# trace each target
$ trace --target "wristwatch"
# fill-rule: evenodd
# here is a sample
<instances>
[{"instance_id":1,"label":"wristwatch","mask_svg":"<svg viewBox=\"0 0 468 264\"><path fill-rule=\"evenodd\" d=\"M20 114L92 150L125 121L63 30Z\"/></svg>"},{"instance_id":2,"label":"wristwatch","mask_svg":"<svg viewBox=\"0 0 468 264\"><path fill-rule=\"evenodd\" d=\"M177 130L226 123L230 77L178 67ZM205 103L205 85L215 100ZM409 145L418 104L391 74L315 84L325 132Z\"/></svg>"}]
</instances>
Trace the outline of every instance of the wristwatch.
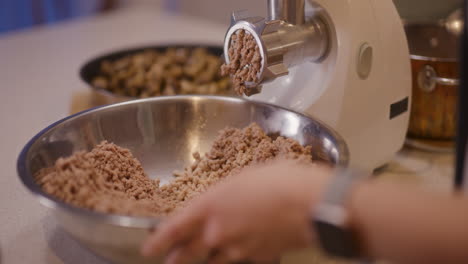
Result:
<instances>
[{"instance_id":1,"label":"wristwatch","mask_svg":"<svg viewBox=\"0 0 468 264\"><path fill-rule=\"evenodd\" d=\"M318 236L319 242L325 252L331 255L343 258L354 259L358 259L362 257L360 244L358 240L350 226L350 218L347 206L347 199L354 186L364 178L366 174L356 170L346 169L336 169L336 175L332 179L322 198L318 203L312 215L312 224Z\"/></svg>"}]
</instances>

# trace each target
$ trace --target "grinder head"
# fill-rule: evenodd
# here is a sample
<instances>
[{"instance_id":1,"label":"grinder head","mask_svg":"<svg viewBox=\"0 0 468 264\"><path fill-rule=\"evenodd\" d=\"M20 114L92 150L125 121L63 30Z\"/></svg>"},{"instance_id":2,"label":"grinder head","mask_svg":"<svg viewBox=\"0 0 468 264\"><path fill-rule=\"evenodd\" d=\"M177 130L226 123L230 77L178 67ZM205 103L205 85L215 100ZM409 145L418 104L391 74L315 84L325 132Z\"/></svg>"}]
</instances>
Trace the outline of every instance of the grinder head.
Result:
<instances>
[{"instance_id":1,"label":"grinder head","mask_svg":"<svg viewBox=\"0 0 468 264\"><path fill-rule=\"evenodd\" d=\"M226 63L230 63L229 49L232 43L232 36L242 30L252 36L258 46L261 58L261 66L257 76L257 82L245 82L244 84L248 89L248 96L261 92L261 85L272 81L289 73L288 68L302 63L305 61L318 61L324 58L328 50L329 40L329 36L328 28L320 17L311 18L307 21L301 24L291 24L283 20L268 20L262 17L256 16L249 16L247 11L238 11L232 13L231 24L226 34L224 42L224 55Z\"/></svg>"},{"instance_id":2,"label":"grinder head","mask_svg":"<svg viewBox=\"0 0 468 264\"><path fill-rule=\"evenodd\" d=\"M224 44L224 53L226 64L230 63L229 49L232 43L232 36L236 34L241 30L253 37L259 49L261 60L261 65L260 70L257 75L257 82L248 82L244 83L250 93L249 96L261 92L261 84L271 81L280 76L288 74L288 69L282 63L282 57L276 57L268 56L267 49L264 44L262 36L268 33L269 30L276 30L280 22L279 20L269 21L262 17L249 17L246 11L238 11L232 13L231 21L231 25L226 34Z\"/></svg>"}]
</instances>

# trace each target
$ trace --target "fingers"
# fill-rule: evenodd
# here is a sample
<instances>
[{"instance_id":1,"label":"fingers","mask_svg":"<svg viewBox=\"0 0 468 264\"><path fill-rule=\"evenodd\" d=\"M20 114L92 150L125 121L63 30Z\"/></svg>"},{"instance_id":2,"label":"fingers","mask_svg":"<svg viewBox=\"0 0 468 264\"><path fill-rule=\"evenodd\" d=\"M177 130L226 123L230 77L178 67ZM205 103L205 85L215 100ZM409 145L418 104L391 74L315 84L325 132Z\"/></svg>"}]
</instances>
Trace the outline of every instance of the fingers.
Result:
<instances>
[{"instance_id":1,"label":"fingers","mask_svg":"<svg viewBox=\"0 0 468 264\"><path fill-rule=\"evenodd\" d=\"M219 251L217 255L212 256L207 260L208 264L239 264L250 263L248 256L249 258L249 256L245 254L247 252L241 249L243 248L231 247L227 247L221 251Z\"/></svg>"},{"instance_id":2,"label":"fingers","mask_svg":"<svg viewBox=\"0 0 468 264\"><path fill-rule=\"evenodd\" d=\"M228 226L223 225L220 221L216 221L215 219L211 219L211 221L207 222L205 227L204 236L204 240L207 245L211 248L221 249L213 256L209 259L209 263L217 264L230 263L240 263L248 258L249 249L243 246L247 244L238 243L246 237L240 236L237 236L243 232L235 232Z\"/></svg>"},{"instance_id":3,"label":"fingers","mask_svg":"<svg viewBox=\"0 0 468 264\"><path fill-rule=\"evenodd\" d=\"M178 247L172 250L165 260L164 264L179 264L198 263L202 263L202 261L206 260L209 254L209 248L204 244L202 239L197 239L184 246Z\"/></svg>"},{"instance_id":4,"label":"fingers","mask_svg":"<svg viewBox=\"0 0 468 264\"><path fill-rule=\"evenodd\" d=\"M207 261L208 264L231 264L232 262L227 255L221 252L219 252L219 253L215 255L210 257Z\"/></svg>"},{"instance_id":5,"label":"fingers","mask_svg":"<svg viewBox=\"0 0 468 264\"><path fill-rule=\"evenodd\" d=\"M190 242L184 242L184 244L176 244L170 251L165 260L164 264L177 264L200 263L207 261L210 263L220 264L225 263L240 263L246 259L248 250L240 244L234 242L236 237L224 232L224 226L218 221L206 221L191 238ZM210 240L206 238L211 237Z\"/></svg>"},{"instance_id":6,"label":"fingers","mask_svg":"<svg viewBox=\"0 0 468 264\"><path fill-rule=\"evenodd\" d=\"M223 242L224 238L223 237L223 233L227 231L226 230L222 230L220 223L220 222L215 219L211 218L206 224L205 229L203 232L203 239L207 245L213 248L220 248Z\"/></svg>"},{"instance_id":7,"label":"fingers","mask_svg":"<svg viewBox=\"0 0 468 264\"><path fill-rule=\"evenodd\" d=\"M206 220L202 235L205 242L210 248L227 249L234 245L239 245L238 241L245 239L245 231L242 227L242 225L239 226L239 221L232 219L226 219L225 216L216 215Z\"/></svg>"},{"instance_id":8,"label":"fingers","mask_svg":"<svg viewBox=\"0 0 468 264\"><path fill-rule=\"evenodd\" d=\"M159 226L157 232L153 233L144 243L141 250L142 255L147 257L164 255L168 250L180 244L183 244L192 239L196 232L198 232L203 224L206 213L206 208L202 203L197 206L193 205L190 209L182 211Z\"/></svg>"}]
</instances>

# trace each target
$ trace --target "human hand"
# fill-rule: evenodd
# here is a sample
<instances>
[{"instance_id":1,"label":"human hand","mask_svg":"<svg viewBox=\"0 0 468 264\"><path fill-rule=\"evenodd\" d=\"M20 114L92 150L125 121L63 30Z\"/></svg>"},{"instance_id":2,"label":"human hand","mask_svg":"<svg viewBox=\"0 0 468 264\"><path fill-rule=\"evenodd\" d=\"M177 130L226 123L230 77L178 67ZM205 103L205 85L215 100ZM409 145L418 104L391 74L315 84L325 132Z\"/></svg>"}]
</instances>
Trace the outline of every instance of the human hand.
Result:
<instances>
[{"instance_id":1,"label":"human hand","mask_svg":"<svg viewBox=\"0 0 468 264\"><path fill-rule=\"evenodd\" d=\"M279 257L287 250L304 248L314 243L315 238L310 227L310 213L314 203L321 192L322 186L326 183L330 170L325 167L314 165L304 165L294 161L280 160L263 165L246 168L240 173L215 186L211 190L195 199L185 208L163 222L144 244L142 248L142 254L146 256L166 256L165 264L179 264L207 260L211 263L222 263L248 260L256 262L265 262L273 260Z\"/></svg>"}]
</instances>

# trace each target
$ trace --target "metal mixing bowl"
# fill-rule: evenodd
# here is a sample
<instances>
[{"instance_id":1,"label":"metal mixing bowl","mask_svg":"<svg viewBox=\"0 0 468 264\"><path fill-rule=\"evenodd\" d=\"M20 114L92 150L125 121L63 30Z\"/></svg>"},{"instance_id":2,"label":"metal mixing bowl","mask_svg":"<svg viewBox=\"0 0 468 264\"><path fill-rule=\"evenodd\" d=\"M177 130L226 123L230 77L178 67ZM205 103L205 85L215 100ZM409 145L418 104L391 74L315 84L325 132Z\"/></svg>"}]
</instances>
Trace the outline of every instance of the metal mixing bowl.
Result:
<instances>
[{"instance_id":1,"label":"metal mixing bowl","mask_svg":"<svg viewBox=\"0 0 468 264\"><path fill-rule=\"evenodd\" d=\"M150 229L158 223L158 219L130 217L94 212L69 205L45 193L35 182L33 176L40 169L52 166L58 158L68 156L77 151L90 150L104 139L130 149L141 162L149 176L160 178L163 183L171 180L171 174L174 169L182 168L193 161L191 153L197 151L206 152L219 131L227 126L242 128L253 122L258 123L267 133L275 133L298 140L302 145L312 145L313 157L337 165L347 165L348 159L347 147L341 137L322 123L310 117L273 105L249 101L237 98L209 96L176 96L151 98L126 102L85 111L61 120L51 125L32 138L26 145L19 156L17 164L18 173L24 185L38 198L39 202L49 208L62 228L97 254L118 263L150 263L139 257L138 248Z\"/></svg>"},{"instance_id":2,"label":"metal mixing bowl","mask_svg":"<svg viewBox=\"0 0 468 264\"><path fill-rule=\"evenodd\" d=\"M174 49L183 48L191 50L198 48L202 48L206 49L208 53L220 57L222 60L223 50L222 46L204 44L174 43L175 44L157 45L146 46L124 49L111 52L94 58L86 62L80 69L79 74L82 80L90 87L93 92L95 103L98 105L112 104L131 100L140 99L135 97L120 95L105 89L101 89L94 87L92 83L94 78L102 75L101 70L100 70L102 62L107 61L115 61L124 57L149 50L156 51L161 53L166 51L170 48L176 48Z\"/></svg>"}]
</instances>

